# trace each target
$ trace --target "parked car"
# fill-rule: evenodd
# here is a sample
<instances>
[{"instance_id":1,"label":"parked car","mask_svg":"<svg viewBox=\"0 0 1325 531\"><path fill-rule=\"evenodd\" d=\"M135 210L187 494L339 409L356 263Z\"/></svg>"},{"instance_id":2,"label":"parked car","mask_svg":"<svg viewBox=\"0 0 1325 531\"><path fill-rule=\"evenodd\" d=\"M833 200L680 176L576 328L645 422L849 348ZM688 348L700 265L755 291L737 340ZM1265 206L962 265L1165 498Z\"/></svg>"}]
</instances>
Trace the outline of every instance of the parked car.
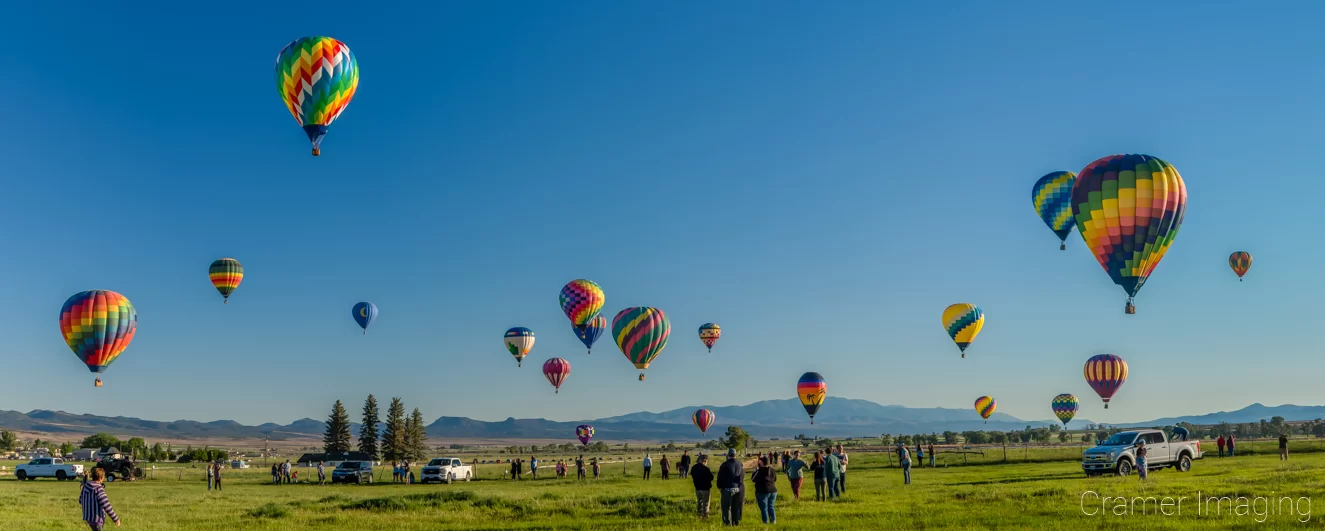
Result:
<instances>
[{"instance_id":1,"label":"parked car","mask_svg":"<svg viewBox=\"0 0 1325 531\"><path fill-rule=\"evenodd\" d=\"M432 459L422 470L421 481L425 483L434 482L449 483L459 480L470 481L472 477L472 468L457 458L447 457Z\"/></svg>"},{"instance_id":2,"label":"parked car","mask_svg":"<svg viewBox=\"0 0 1325 531\"><path fill-rule=\"evenodd\" d=\"M19 480L33 480L39 477L53 477L60 481L76 478L84 473L83 465L67 464L60 458L43 457L32 460L28 463L15 466L15 477Z\"/></svg>"},{"instance_id":3,"label":"parked car","mask_svg":"<svg viewBox=\"0 0 1325 531\"><path fill-rule=\"evenodd\" d=\"M247 469L251 467L246 461L240 460L232 460L230 463L230 468L235 469Z\"/></svg>"},{"instance_id":4,"label":"parked car","mask_svg":"<svg viewBox=\"0 0 1325 531\"><path fill-rule=\"evenodd\" d=\"M331 478L332 483L353 483L357 484L364 483L373 483L373 466L371 462L359 461L346 461L341 463L332 471Z\"/></svg>"},{"instance_id":5,"label":"parked car","mask_svg":"<svg viewBox=\"0 0 1325 531\"><path fill-rule=\"evenodd\" d=\"M1144 443L1147 450L1147 470L1171 467L1181 472L1190 471L1192 461L1203 458L1199 440L1193 441L1170 441L1162 430L1136 430L1117 433L1097 446L1084 451L1082 465L1087 476L1095 476L1107 473L1112 473L1122 476L1128 475L1136 469L1135 446L1138 442Z\"/></svg>"}]
</instances>

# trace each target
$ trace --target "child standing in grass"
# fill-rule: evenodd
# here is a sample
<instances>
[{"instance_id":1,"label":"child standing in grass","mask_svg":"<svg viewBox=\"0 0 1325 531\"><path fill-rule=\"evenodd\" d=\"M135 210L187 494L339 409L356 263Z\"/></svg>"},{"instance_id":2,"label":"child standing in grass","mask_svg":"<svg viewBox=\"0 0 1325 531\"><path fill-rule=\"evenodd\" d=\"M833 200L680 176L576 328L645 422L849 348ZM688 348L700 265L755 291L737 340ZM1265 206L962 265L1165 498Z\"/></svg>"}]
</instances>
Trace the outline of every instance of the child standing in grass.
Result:
<instances>
[{"instance_id":1,"label":"child standing in grass","mask_svg":"<svg viewBox=\"0 0 1325 531\"><path fill-rule=\"evenodd\" d=\"M601 471L600 464L598 458L594 458L592 461L593 476L595 480L599 480Z\"/></svg>"},{"instance_id":2,"label":"child standing in grass","mask_svg":"<svg viewBox=\"0 0 1325 531\"><path fill-rule=\"evenodd\" d=\"M1136 464L1138 473L1140 480L1144 480L1147 479L1148 468L1147 457L1148 452L1145 443L1139 440L1135 445Z\"/></svg>"},{"instance_id":3,"label":"child standing in grass","mask_svg":"<svg viewBox=\"0 0 1325 531\"><path fill-rule=\"evenodd\" d=\"M91 473L91 480L84 483L78 499L82 507L83 519L89 526L92 531L103 531L106 516L109 516L115 523L117 527L121 525L120 519L112 507L104 488L103 483L105 479L105 468L92 468Z\"/></svg>"}]
</instances>

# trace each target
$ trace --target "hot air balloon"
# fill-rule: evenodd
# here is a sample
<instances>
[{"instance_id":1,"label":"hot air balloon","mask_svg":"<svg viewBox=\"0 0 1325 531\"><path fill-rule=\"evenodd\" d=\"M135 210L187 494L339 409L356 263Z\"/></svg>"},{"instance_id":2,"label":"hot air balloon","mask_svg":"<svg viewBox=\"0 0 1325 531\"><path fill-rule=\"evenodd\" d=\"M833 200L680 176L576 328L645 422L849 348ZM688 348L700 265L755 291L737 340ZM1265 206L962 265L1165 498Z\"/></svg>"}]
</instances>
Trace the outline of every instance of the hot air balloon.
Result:
<instances>
[{"instance_id":1,"label":"hot air balloon","mask_svg":"<svg viewBox=\"0 0 1325 531\"><path fill-rule=\"evenodd\" d=\"M530 353L535 342L535 338L534 333L530 329L522 327L515 327L507 330L504 335L504 343L507 349L510 353L517 361L517 367L522 366L522 360Z\"/></svg>"},{"instance_id":2,"label":"hot air balloon","mask_svg":"<svg viewBox=\"0 0 1325 531\"><path fill-rule=\"evenodd\" d=\"M697 409L692 415L692 422L700 429L702 433L706 433L707 429L715 422L716 417L713 411L708 409Z\"/></svg>"},{"instance_id":3,"label":"hot air balloon","mask_svg":"<svg viewBox=\"0 0 1325 531\"><path fill-rule=\"evenodd\" d=\"M556 389L553 393L559 393L559 388L571 372L570 362L562 358L552 358L544 362L542 370L545 377Z\"/></svg>"},{"instance_id":4,"label":"hot air balloon","mask_svg":"<svg viewBox=\"0 0 1325 531\"><path fill-rule=\"evenodd\" d=\"M1128 373L1128 365L1121 357L1111 354L1102 354L1094 356L1087 360L1084 369L1084 375L1087 382L1097 393L1102 399L1107 409L1111 398L1126 380Z\"/></svg>"},{"instance_id":5,"label":"hot air balloon","mask_svg":"<svg viewBox=\"0 0 1325 531\"><path fill-rule=\"evenodd\" d=\"M583 424L575 427L575 434L579 441L584 445L588 445L589 441L593 438L595 431L593 426L587 424Z\"/></svg>"},{"instance_id":6,"label":"hot air balloon","mask_svg":"<svg viewBox=\"0 0 1325 531\"><path fill-rule=\"evenodd\" d=\"M717 342L721 335L721 327L714 323L705 323L698 328L699 337L710 353L714 344Z\"/></svg>"},{"instance_id":7,"label":"hot air balloon","mask_svg":"<svg viewBox=\"0 0 1325 531\"><path fill-rule=\"evenodd\" d=\"M977 305L966 303L958 303L947 307L942 314L942 324L947 332L960 349L962 357L965 358L965 350L981 331L984 323L984 313Z\"/></svg>"},{"instance_id":8,"label":"hot air balloon","mask_svg":"<svg viewBox=\"0 0 1325 531\"><path fill-rule=\"evenodd\" d=\"M666 345L670 334L670 323L662 310L649 307L632 307L620 311L613 320L612 331L616 344L628 360L640 371L647 369L649 365L661 352ZM645 379L642 371L639 376L640 382Z\"/></svg>"},{"instance_id":9,"label":"hot air balloon","mask_svg":"<svg viewBox=\"0 0 1325 531\"><path fill-rule=\"evenodd\" d=\"M1079 409L1080 404L1078 398L1071 394L1058 394L1053 400L1051 404L1053 412L1066 428L1067 424L1072 420Z\"/></svg>"},{"instance_id":10,"label":"hot air balloon","mask_svg":"<svg viewBox=\"0 0 1325 531\"><path fill-rule=\"evenodd\" d=\"M559 293L559 301L561 308L570 321L575 330L579 333L600 313L605 301L605 294L599 285L592 281L583 279L577 279L566 284Z\"/></svg>"},{"instance_id":11,"label":"hot air balloon","mask_svg":"<svg viewBox=\"0 0 1325 531\"><path fill-rule=\"evenodd\" d=\"M807 372L802 375L797 385L797 391L800 401L810 418L812 425L814 422L814 418L826 398L826 382L822 376L816 372Z\"/></svg>"},{"instance_id":12,"label":"hot air balloon","mask_svg":"<svg viewBox=\"0 0 1325 531\"><path fill-rule=\"evenodd\" d=\"M1032 188L1031 195L1033 206L1037 214L1048 227L1060 240L1060 250L1065 250L1065 240L1070 234L1074 225L1071 203L1071 193L1076 176L1072 172L1064 171L1056 171L1045 175L1038 180Z\"/></svg>"},{"instance_id":13,"label":"hot air balloon","mask_svg":"<svg viewBox=\"0 0 1325 531\"><path fill-rule=\"evenodd\" d=\"M352 309L352 315L357 324L364 330L366 336L366 331L378 315L378 308L372 302L358 302Z\"/></svg>"},{"instance_id":14,"label":"hot air balloon","mask_svg":"<svg viewBox=\"0 0 1325 531\"><path fill-rule=\"evenodd\" d=\"M275 75L278 92L287 108L305 132L312 145L312 155L320 156L320 144L331 123L341 115L355 94L359 80L359 70L355 57L344 43L331 37L317 36L297 38L280 51L276 60Z\"/></svg>"},{"instance_id":15,"label":"hot air balloon","mask_svg":"<svg viewBox=\"0 0 1325 531\"><path fill-rule=\"evenodd\" d=\"M1072 206L1078 232L1111 279L1127 293L1126 314L1136 313L1133 300L1171 245L1184 219L1187 193L1184 181L1172 165L1153 156L1128 154L1105 157L1090 163L1077 177L1072 194Z\"/></svg>"},{"instance_id":16,"label":"hot air balloon","mask_svg":"<svg viewBox=\"0 0 1325 531\"><path fill-rule=\"evenodd\" d=\"M228 305L228 297L240 284L244 276L243 267L238 261L232 258L223 258L215 261L209 266L209 277L213 285L223 296L223 303Z\"/></svg>"},{"instance_id":17,"label":"hot air balloon","mask_svg":"<svg viewBox=\"0 0 1325 531\"><path fill-rule=\"evenodd\" d=\"M992 397L986 396L982 396L977 398L974 404L975 409L985 421L993 414L996 408L996 401Z\"/></svg>"},{"instance_id":18,"label":"hot air balloon","mask_svg":"<svg viewBox=\"0 0 1325 531\"><path fill-rule=\"evenodd\" d=\"M604 316L598 315L588 322L586 326L579 328L573 326L573 330L581 341L586 347L591 355L591 347L608 327L608 321Z\"/></svg>"},{"instance_id":19,"label":"hot air balloon","mask_svg":"<svg viewBox=\"0 0 1325 531\"><path fill-rule=\"evenodd\" d=\"M119 293L103 290L91 290L78 293L70 297L62 307L59 320L60 329L67 345L92 373L101 374L129 346L136 332L137 318L136 311L128 299ZM96 378L95 386L101 387L100 377Z\"/></svg>"},{"instance_id":20,"label":"hot air balloon","mask_svg":"<svg viewBox=\"0 0 1325 531\"><path fill-rule=\"evenodd\" d=\"M1229 265L1237 275L1241 281L1243 276L1247 273L1252 264L1253 257L1250 253L1243 251L1233 252L1229 257Z\"/></svg>"}]
</instances>

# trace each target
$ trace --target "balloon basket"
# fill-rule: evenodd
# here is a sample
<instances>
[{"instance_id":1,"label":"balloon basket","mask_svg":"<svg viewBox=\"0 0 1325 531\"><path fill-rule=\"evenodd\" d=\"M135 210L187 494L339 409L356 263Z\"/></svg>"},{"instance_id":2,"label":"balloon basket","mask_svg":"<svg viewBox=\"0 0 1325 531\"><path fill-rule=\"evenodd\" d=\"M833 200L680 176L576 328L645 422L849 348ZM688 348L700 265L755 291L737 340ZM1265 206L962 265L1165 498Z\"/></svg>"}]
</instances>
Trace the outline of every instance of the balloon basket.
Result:
<instances>
[{"instance_id":1,"label":"balloon basket","mask_svg":"<svg viewBox=\"0 0 1325 531\"><path fill-rule=\"evenodd\" d=\"M1125 307L1125 314L1132 315L1136 313L1136 309L1134 304L1129 301Z\"/></svg>"},{"instance_id":2,"label":"balloon basket","mask_svg":"<svg viewBox=\"0 0 1325 531\"><path fill-rule=\"evenodd\" d=\"M314 156L320 156L320 148L314 147L311 152L313 157Z\"/></svg>"},{"instance_id":3,"label":"balloon basket","mask_svg":"<svg viewBox=\"0 0 1325 531\"><path fill-rule=\"evenodd\" d=\"M1108 403L1105 403L1104 406L1105 409L1108 409L1109 407Z\"/></svg>"},{"instance_id":4,"label":"balloon basket","mask_svg":"<svg viewBox=\"0 0 1325 531\"><path fill-rule=\"evenodd\" d=\"M639 381L645 381L645 375L641 373L638 378Z\"/></svg>"},{"instance_id":5,"label":"balloon basket","mask_svg":"<svg viewBox=\"0 0 1325 531\"><path fill-rule=\"evenodd\" d=\"M228 298L224 298L226 299L223 299L223 304L228 304Z\"/></svg>"},{"instance_id":6,"label":"balloon basket","mask_svg":"<svg viewBox=\"0 0 1325 531\"><path fill-rule=\"evenodd\" d=\"M99 388L103 386L103 383L101 379L97 378L94 383L94 386Z\"/></svg>"},{"instance_id":7,"label":"balloon basket","mask_svg":"<svg viewBox=\"0 0 1325 531\"><path fill-rule=\"evenodd\" d=\"M1061 244L1060 245L1060 250L1065 250L1065 243Z\"/></svg>"}]
</instances>

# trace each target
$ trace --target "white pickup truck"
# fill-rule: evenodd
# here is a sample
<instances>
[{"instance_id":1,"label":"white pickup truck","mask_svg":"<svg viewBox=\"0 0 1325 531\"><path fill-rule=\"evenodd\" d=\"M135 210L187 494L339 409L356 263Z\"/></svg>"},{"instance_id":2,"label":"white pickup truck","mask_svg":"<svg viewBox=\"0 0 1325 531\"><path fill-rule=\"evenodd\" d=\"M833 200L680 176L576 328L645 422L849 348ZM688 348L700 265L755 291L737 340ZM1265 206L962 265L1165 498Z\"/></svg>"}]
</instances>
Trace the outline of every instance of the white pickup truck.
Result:
<instances>
[{"instance_id":1,"label":"white pickup truck","mask_svg":"<svg viewBox=\"0 0 1325 531\"><path fill-rule=\"evenodd\" d=\"M85 472L83 466L75 464L65 464L62 458L47 458L34 459L26 464L15 466L15 477L19 480L33 480L39 477L53 477L60 481L76 478Z\"/></svg>"},{"instance_id":2,"label":"white pickup truck","mask_svg":"<svg viewBox=\"0 0 1325 531\"><path fill-rule=\"evenodd\" d=\"M420 482L425 483L434 482L449 483L459 480L470 481L472 477L472 466L466 465L458 458L433 458L428 464L423 467Z\"/></svg>"},{"instance_id":3,"label":"white pickup truck","mask_svg":"<svg viewBox=\"0 0 1325 531\"><path fill-rule=\"evenodd\" d=\"M1181 472L1190 471L1192 461L1203 457L1199 441L1168 440L1165 433L1160 430L1135 430L1116 433L1098 445L1083 452L1082 468L1088 477L1109 473L1125 476L1134 471L1137 465L1135 454L1138 442L1145 445L1147 451L1146 464L1148 470L1171 467Z\"/></svg>"}]
</instances>

